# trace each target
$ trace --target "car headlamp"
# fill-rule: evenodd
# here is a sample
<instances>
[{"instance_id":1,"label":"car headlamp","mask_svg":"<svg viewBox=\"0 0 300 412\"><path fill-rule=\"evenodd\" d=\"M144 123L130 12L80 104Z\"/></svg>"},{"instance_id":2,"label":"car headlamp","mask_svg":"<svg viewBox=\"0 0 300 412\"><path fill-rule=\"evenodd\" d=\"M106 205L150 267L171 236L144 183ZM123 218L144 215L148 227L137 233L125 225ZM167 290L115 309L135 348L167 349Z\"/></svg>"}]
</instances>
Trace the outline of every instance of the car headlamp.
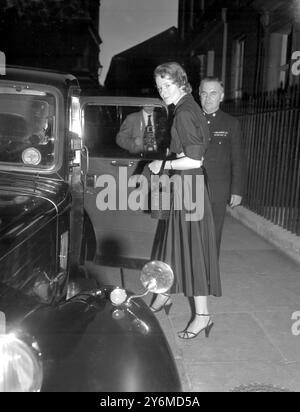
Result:
<instances>
[{"instance_id":1,"label":"car headlamp","mask_svg":"<svg viewBox=\"0 0 300 412\"><path fill-rule=\"evenodd\" d=\"M0 335L0 392L39 392L41 388L43 376L41 354L37 342L30 338L23 339L15 334L11 333Z\"/></svg>"},{"instance_id":2,"label":"car headlamp","mask_svg":"<svg viewBox=\"0 0 300 412\"><path fill-rule=\"evenodd\" d=\"M126 291L124 289L117 287L115 287L110 294L110 300L113 305L118 306L122 304L126 301L127 297Z\"/></svg>"}]
</instances>

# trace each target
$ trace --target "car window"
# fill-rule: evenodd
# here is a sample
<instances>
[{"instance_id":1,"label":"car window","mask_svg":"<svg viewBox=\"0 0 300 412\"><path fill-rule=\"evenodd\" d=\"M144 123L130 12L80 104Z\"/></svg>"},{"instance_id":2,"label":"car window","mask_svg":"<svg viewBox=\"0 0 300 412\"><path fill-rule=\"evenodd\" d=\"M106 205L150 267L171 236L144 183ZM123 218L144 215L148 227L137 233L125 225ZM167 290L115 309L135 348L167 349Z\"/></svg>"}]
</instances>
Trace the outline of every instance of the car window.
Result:
<instances>
[{"instance_id":1,"label":"car window","mask_svg":"<svg viewBox=\"0 0 300 412\"><path fill-rule=\"evenodd\" d=\"M44 93L32 90L23 92L19 91L12 87L0 87L0 162L6 164L12 164L47 169L53 165L55 156L54 148L55 134L55 112L56 108L55 97L50 93Z\"/></svg>"},{"instance_id":2,"label":"car window","mask_svg":"<svg viewBox=\"0 0 300 412\"><path fill-rule=\"evenodd\" d=\"M170 141L170 132L168 123L167 110L163 107L153 106L152 122L151 127L146 127L147 116L142 114L143 106L107 105L102 105L88 104L84 107L83 114L83 140L89 151L90 156L95 157L119 157L123 158L134 157L160 157L165 153ZM146 145L146 128L148 135L148 148ZM138 142L136 146L134 142Z\"/></svg>"}]
</instances>

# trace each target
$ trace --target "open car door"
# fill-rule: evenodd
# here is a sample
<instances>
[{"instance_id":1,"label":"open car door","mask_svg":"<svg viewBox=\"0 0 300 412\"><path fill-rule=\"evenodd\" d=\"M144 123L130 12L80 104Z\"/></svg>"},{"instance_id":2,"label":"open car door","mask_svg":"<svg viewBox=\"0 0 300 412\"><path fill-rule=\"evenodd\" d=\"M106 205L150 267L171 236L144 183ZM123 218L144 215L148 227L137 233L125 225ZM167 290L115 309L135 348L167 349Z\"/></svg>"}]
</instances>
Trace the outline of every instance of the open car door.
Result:
<instances>
[{"instance_id":1,"label":"open car door","mask_svg":"<svg viewBox=\"0 0 300 412\"><path fill-rule=\"evenodd\" d=\"M104 265L130 267L150 258L158 220L152 219L149 210L145 210L148 204L147 196L143 199L137 196L138 183L132 187L127 183L132 176L141 174L143 170L152 159L163 159L166 155L166 150L169 145L170 135L167 108L161 100L153 98L92 96L93 97L81 97L81 110L83 143L88 153L88 169L84 181L85 198L84 202L85 210L92 224L96 239L96 263ZM157 139L158 145L150 150L146 146L140 153L132 153L116 144L116 138L121 126L128 115L142 110L143 106L153 105L155 115L161 121L154 125L154 133L156 137L159 133L163 138ZM143 208L138 206L144 204ZM161 126L162 130L158 130Z\"/></svg>"}]
</instances>

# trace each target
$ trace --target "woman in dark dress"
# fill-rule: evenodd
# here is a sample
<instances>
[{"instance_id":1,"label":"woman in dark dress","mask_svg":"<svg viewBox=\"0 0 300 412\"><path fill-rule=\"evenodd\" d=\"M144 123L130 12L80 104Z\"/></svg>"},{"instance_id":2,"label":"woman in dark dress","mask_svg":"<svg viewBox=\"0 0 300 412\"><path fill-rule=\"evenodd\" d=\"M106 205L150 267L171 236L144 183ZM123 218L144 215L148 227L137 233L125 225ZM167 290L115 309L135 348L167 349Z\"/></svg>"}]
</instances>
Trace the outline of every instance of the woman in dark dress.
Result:
<instances>
[{"instance_id":1,"label":"woman in dark dress","mask_svg":"<svg viewBox=\"0 0 300 412\"><path fill-rule=\"evenodd\" d=\"M183 196L190 197L187 202L185 198L182 203L186 207L180 210L173 200L168 221L159 221L152 257L167 262L172 268L175 275L175 292L182 293L188 297L193 297L195 305L195 314L184 330L178 333L179 338L188 339L194 338L203 330L207 337L213 324L208 313L207 300L207 295L221 296L221 286L213 218L207 191L204 184L200 185L199 182L204 182L202 165L209 138L209 130L205 119L198 105L191 94L191 88L184 70L177 62L168 62L157 67L154 72L156 85L161 97L167 105L175 104L174 117L171 130L171 140L170 151L176 154L176 158L165 162L164 169L173 170L181 179ZM151 305L152 312L156 312L162 309L169 309L172 303L169 295L159 294ZM148 165L153 174L158 174L162 166L162 161L156 160ZM192 204L190 196L198 202L196 206L196 212L191 219L192 214L187 212L193 209L186 206ZM204 208L204 214L198 211ZM199 200L198 193L202 193ZM175 194L181 191L175 190Z\"/></svg>"}]
</instances>

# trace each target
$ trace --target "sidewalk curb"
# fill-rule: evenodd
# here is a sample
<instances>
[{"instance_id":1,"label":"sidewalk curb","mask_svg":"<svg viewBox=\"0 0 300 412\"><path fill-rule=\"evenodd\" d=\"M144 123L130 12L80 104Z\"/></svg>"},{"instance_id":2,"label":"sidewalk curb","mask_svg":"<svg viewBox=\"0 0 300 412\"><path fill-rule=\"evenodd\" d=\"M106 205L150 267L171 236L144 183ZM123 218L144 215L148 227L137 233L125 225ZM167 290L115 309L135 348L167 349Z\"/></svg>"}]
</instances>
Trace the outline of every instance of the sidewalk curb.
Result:
<instances>
[{"instance_id":1,"label":"sidewalk curb","mask_svg":"<svg viewBox=\"0 0 300 412\"><path fill-rule=\"evenodd\" d=\"M227 209L227 213L231 216L239 221L247 227L251 229L276 247L293 260L300 265L300 237L297 236L279 226L274 224L266 219L249 210L242 206L239 206L232 209L228 205Z\"/></svg>"}]
</instances>

